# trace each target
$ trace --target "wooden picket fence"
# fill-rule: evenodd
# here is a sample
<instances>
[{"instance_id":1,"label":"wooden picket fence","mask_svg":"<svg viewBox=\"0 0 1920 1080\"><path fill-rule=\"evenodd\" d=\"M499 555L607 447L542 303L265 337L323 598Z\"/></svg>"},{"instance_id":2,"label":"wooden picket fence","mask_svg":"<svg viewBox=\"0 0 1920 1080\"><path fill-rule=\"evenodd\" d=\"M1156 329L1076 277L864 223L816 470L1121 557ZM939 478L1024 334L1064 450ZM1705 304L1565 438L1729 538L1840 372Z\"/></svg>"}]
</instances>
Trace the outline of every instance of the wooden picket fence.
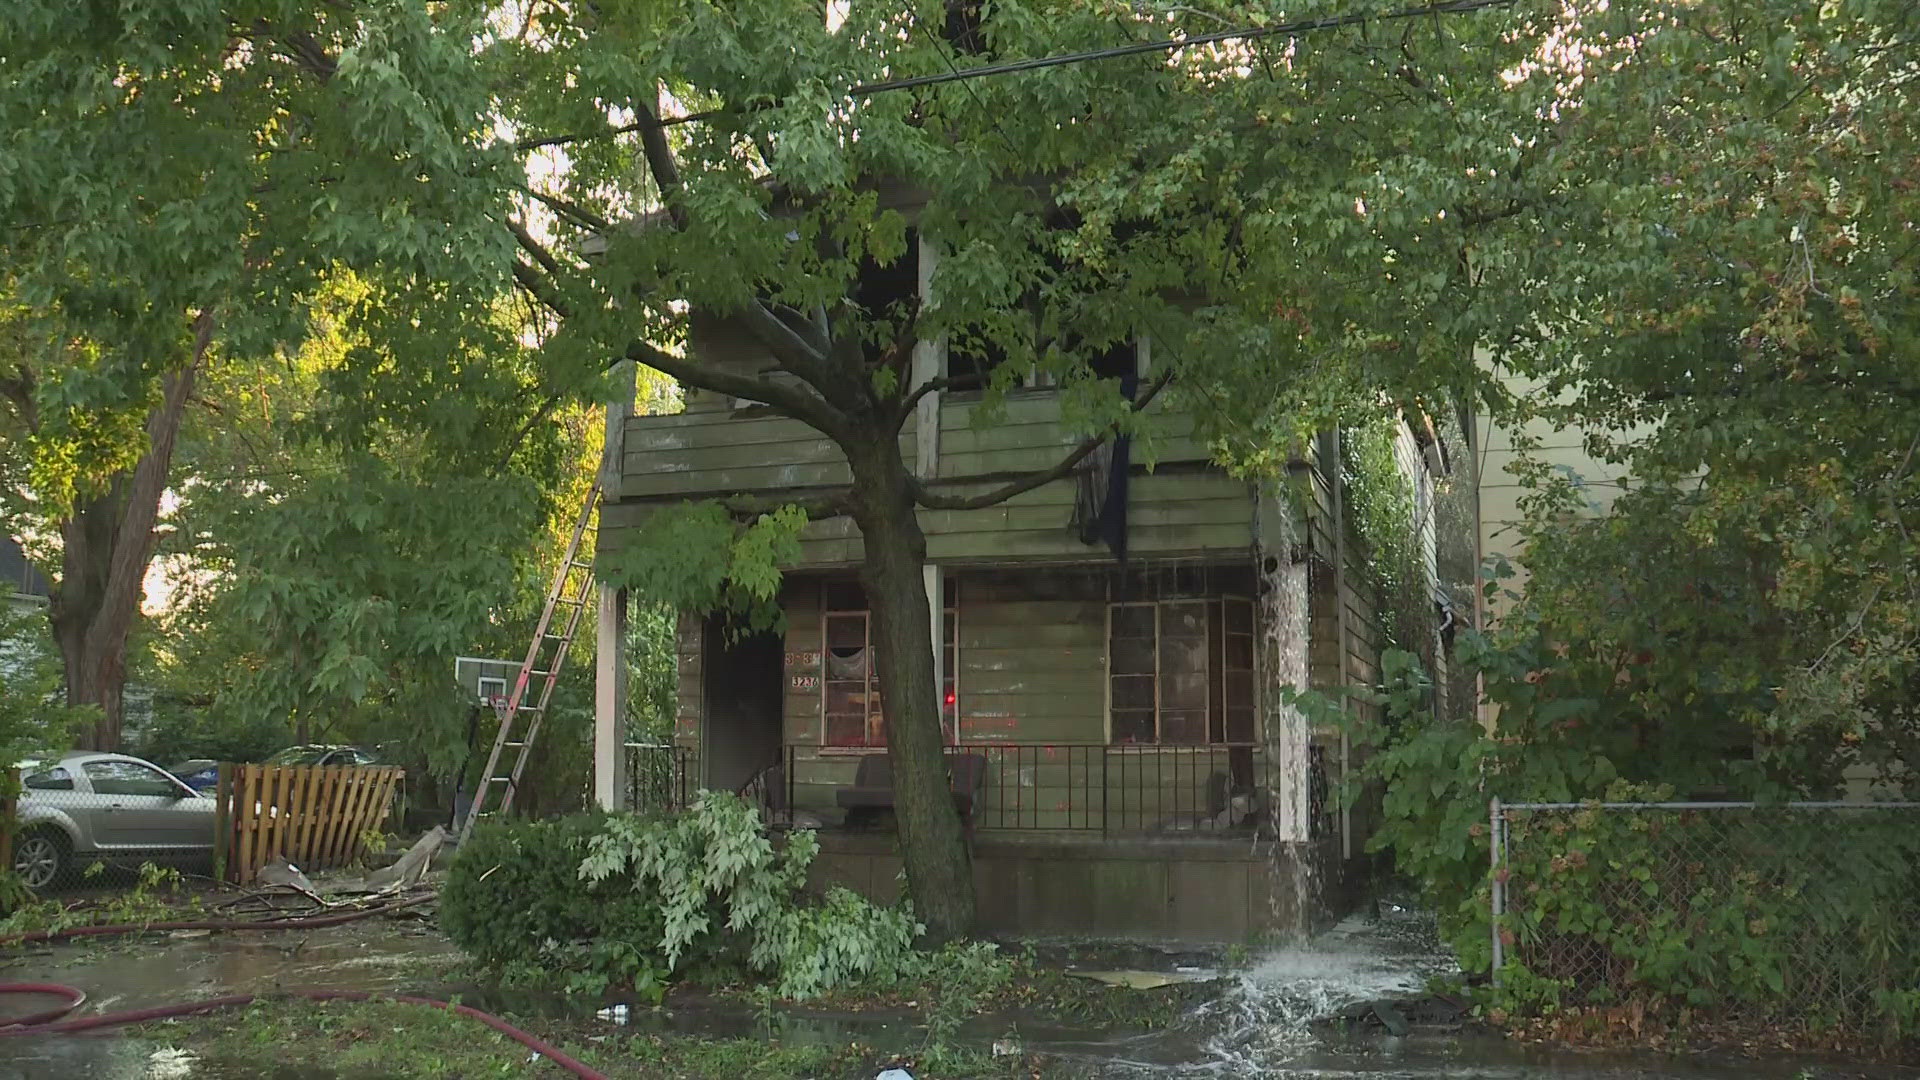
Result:
<instances>
[{"instance_id":1,"label":"wooden picket fence","mask_svg":"<svg viewBox=\"0 0 1920 1080\"><path fill-rule=\"evenodd\" d=\"M261 866L281 856L306 872L347 866L359 857L365 834L386 822L405 771L396 766L274 766L224 763L219 766L215 834L217 866L227 882L250 884Z\"/></svg>"}]
</instances>

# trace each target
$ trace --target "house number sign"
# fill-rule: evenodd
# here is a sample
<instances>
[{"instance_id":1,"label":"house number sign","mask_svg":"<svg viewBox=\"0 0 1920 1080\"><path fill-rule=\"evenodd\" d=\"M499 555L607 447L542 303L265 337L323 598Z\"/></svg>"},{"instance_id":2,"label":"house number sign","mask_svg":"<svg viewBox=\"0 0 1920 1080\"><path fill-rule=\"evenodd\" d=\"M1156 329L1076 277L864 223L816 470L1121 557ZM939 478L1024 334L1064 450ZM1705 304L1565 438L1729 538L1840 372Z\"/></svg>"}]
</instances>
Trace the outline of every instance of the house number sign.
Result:
<instances>
[{"instance_id":1,"label":"house number sign","mask_svg":"<svg viewBox=\"0 0 1920 1080\"><path fill-rule=\"evenodd\" d=\"M785 666L790 669L817 669L821 661L821 654L817 652L807 651L785 653Z\"/></svg>"},{"instance_id":2,"label":"house number sign","mask_svg":"<svg viewBox=\"0 0 1920 1080\"><path fill-rule=\"evenodd\" d=\"M809 675L793 675L789 681L793 690L805 692L811 692L817 689L819 684L817 676Z\"/></svg>"}]
</instances>

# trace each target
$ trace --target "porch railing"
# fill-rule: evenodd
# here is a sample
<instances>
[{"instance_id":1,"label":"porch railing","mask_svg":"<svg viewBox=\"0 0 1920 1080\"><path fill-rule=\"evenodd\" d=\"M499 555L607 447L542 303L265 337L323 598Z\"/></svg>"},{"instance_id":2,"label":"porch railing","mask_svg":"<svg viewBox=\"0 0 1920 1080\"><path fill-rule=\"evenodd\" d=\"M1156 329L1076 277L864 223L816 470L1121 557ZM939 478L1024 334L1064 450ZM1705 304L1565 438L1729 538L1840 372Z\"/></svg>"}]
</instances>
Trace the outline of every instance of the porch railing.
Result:
<instances>
[{"instance_id":1,"label":"porch railing","mask_svg":"<svg viewBox=\"0 0 1920 1080\"><path fill-rule=\"evenodd\" d=\"M948 747L949 759L969 754L984 759L983 782L972 807L971 824L977 830L1059 831L1113 836L1256 835L1267 829L1281 779L1262 745L1247 743L1174 746L1113 745L1092 743L989 743ZM833 824L842 821L835 792L853 785L863 754L830 748L788 745L779 769L770 771L759 791L777 817ZM1317 805L1325 783L1309 781ZM1315 819L1321 817L1321 805L1313 806Z\"/></svg>"},{"instance_id":2,"label":"porch railing","mask_svg":"<svg viewBox=\"0 0 1920 1080\"><path fill-rule=\"evenodd\" d=\"M677 810L688 806L695 787L689 769L690 748L671 744L626 743L624 747L626 788L624 806L634 811Z\"/></svg>"}]
</instances>

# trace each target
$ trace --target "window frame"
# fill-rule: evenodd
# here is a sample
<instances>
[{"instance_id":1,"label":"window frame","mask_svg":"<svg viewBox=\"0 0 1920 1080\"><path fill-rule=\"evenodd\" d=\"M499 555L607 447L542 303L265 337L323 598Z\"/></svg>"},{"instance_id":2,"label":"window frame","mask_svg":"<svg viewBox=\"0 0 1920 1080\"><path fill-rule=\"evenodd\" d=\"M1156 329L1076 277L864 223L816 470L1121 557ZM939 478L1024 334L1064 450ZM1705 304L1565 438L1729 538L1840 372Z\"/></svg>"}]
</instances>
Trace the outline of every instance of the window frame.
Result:
<instances>
[{"instance_id":1,"label":"window frame","mask_svg":"<svg viewBox=\"0 0 1920 1080\"><path fill-rule=\"evenodd\" d=\"M1231 747L1259 745L1262 733L1261 690L1257 664L1258 612L1251 597L1232 595L1169 597L1146 600L1111 600L1107 601L1104 677L1104 743L1108 749L1133 752L1200 751ZM1162 646L1164 639L1164 608L1182 605L1203 605L1206 700L1201 708L1206 732L1205 740L1196 742L1167 742L1163 734L1164 716ZM1123 608L1150 608L1154 610L1152 647L1153 665L1153 741L1116 742L1114 718L1114 681L1116 677L1141 677L1147 672L1115 672L1114 621L1116 611ZM1253 649L1250 668L1227 667L1229 637L1244 638ZM1231 739L1230 709L1251 708L1251 730L1246 740ZM1228 675L1244 672L1249 675L1250 700L1246 706L1236 706L1229 690ZM1247 631L1228 630L1227 606L1244 605ZM1220 738L1214 739L1212 725L1215 688L1220 697Z\"/></svg>"},{"instance_id":2,"label":"window frame","mask_svg":"<svg viewBox=\"0 0 1920 1080\"><path fill-rule=\"evenodd\" d=\"M63 766L56 764L24 775L21 781L23 794L34 791L54 791L73 792L79 790L74 771ZM48 784L35 784L31 781L41 777L48 778ZM58 786L62 780L65 786Z\"/></svg>"},{"instance_id":3,"label":"window frame","mask_svg":"<svg viewBox=\"0 0 1920 1080\"><path fill-rule=\"evenodd\" d=\"M81 763L81 770L93 792L98 795L132 798L180 798L184 786L160 769L137 762L118 759L93 759ZM101 777L95 774L96 767L105 770L117 768L148 774L145 778L158 786L160 790L144 792L102 790L100 783ZM132 782L124 778L119 781L107 776L109 783Z\"/></svg>"},{"instance_id":4,"label":"window frame","mask_svg":"<svg viewBox=\"0 0 1920 1080\"><path fill-rule=\"evenodd\" d=\"M871 608L843 609L831 607L823 588L820 609L819 635L820 651L818 748L821 753L854 755L887 752L888 744L868 741L858 744L843 744L830 741L830 717L851 715L844 713L829 713L830 684L837 681L831 675L832 649L827 628L831 619L858 616L862 621L867 662L863 680L866 694L876 694L877 666L874 662ZM943 661L939 693L941 720L946 747L962 745L960 715L961 689L959 632L960 624L959 607L956 599L943 607ZM949 715L945 700L949 688L955 697ZM953 583L949 580L947 590L950 597ZM870 707L865 716L876 715Z\"/></svg>"}]
</instances>

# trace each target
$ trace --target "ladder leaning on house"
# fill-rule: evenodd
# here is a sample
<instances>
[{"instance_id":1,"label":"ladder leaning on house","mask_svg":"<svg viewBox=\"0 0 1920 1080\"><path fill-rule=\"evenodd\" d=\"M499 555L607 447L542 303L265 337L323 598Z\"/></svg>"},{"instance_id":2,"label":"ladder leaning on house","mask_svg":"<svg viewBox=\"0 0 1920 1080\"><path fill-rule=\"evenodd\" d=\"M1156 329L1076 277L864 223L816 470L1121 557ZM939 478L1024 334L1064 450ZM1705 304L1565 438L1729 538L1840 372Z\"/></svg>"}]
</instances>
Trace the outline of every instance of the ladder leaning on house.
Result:
<instances>
[{"instance_id":1,"label":"ladder leaning on house","mask_svg":"<svg viewBox=\"0 0 1920 1080\"><path fill-rule=\"evenodd\" d=\"M557 570L525 658L505 702L496 706L499 726L478 787L458 835L465 837L480 817L510 810L518 785L543 722L567 654L586 610L595 596L592 560L582 558L583 543L592 531L601 502L601 486L597 481L588 495ZM501 770L508 753L512 753L511 769Z\"/></svg>"}]
</instances>

